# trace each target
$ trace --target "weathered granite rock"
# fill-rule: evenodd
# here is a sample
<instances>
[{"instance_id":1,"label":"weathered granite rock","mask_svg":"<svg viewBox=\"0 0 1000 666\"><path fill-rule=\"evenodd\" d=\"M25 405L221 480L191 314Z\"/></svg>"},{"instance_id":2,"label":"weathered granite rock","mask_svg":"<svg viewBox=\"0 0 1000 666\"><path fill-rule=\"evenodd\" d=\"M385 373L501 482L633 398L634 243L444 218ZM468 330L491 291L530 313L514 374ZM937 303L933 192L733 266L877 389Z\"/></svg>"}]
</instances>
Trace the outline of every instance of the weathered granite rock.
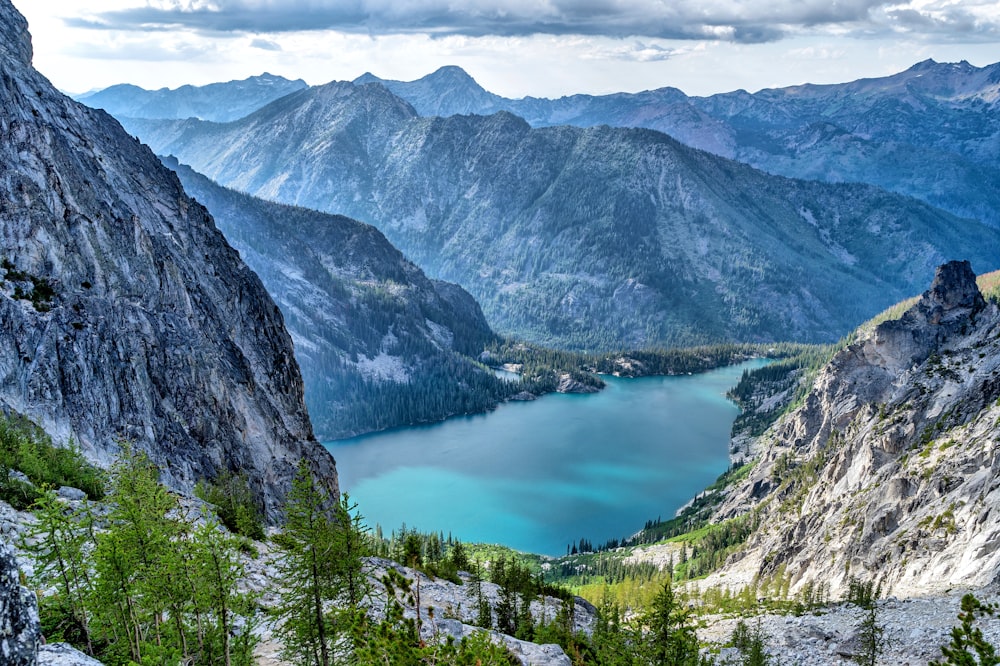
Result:
<instances>
[{"instance_id":1,"label":"weathered granite rock","mask_svg":"<svg viewBox=\"0 0 1000 666\"><path fill-rule=\"evenodd\" d=\"M0 0L0 227L0 389L0 407L28 416L62 443L72 438L90 459L107 465L125 440L146 453L161 468L163 481L177 490L190 491L197 480L225 469L245 471L270 518L275 520L299 460L304 456L335 491L337 485L334 461L315 441L303 399L303 384L280 313L256 277L224 239L205 210L185 194L174 174L105 113L84 107L63 96L30 66L31 48L24 20L8 0Z\"/></svg>"},{"instance_id":2,"label":"weathered granite rock","mask_svg":"<svg viewBox=\"0 0 1000 666\"><path fill-rule=\"evenodd\" d=\"M101 662L83 653L66 643L53 643L40 646L38 654L38 666L104 666Z\"/></svg>"},{"instance_id":3,"label":"weathered granite rock","mask_svg":"<svg viewBox=\"0 0 1000 666\"><path fill-rule=\"evenodd\" d=\"M32 666L36 663L38 646L40 639L40 629L37 602L34 594L20 584L19 570L13 549L6 542L0 541L0 662L6 666Z\"/></svg>"},{"instance_id":4,"label":"weathered granite rock","mask_svg":"<svg viewBox=\"0 0 1000 666\"><path fill-rule=\"evenodd\" d=\"M939 268L932 287L900 319L879 324L872 333L839 352L817 377L802 406L784 417L760 438L758 462L744 481L728 491L715 516L719 520L758 509L761 526L737 555L700 585L738 587L782 577L794 595L808 586L822 585L837 599L853 577L881 582L884 592L907 597L961 587L982 587L1000 577L1000 515L996 511L1000 496L1000 308L983 300L967 262L952 262Z\"/></svg>"},{"instance_id":5,"label":"weathered granite rock","mask_svg":"<svg viewBox=\"0 0 1000 666\"><path fill-rule=\"evenodd\" d=\"M938 267L930 289L924 293L918 302L898 319L886 321L877 326L872 337L864 345L863 352L888 370L897 370L925 360L939 344L947 340L949 335L964 334L973 322L976 315L986 307L986 303L976 284L976 277L968 261L953 261Z\"/></svg>"}]
</instances>

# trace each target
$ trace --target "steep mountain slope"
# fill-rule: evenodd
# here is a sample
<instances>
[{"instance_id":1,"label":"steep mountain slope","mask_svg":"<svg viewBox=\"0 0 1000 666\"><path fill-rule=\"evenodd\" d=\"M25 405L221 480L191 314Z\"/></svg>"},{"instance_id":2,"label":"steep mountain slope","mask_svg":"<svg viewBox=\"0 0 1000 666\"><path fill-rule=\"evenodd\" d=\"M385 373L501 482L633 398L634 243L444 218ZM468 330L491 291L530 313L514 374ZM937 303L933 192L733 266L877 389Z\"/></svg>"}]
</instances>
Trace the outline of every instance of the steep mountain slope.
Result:
<instances>
[{"instance_id":1,"label":"steep mountain slope","mask_svg":"<svg viewBox=\"0 0 1000 666\"><path fill-rule=\"evenodd\" d=\"M809 585L827 584L834 599L846 589L850 577L881 582L886 593L905 596L992 583L1000 573L1000 453L997 448L1000 400L1000 306L983 299L967 262L952 262L939 268L931 288L899 319L886 321L840 352L822 370L801 407L787 415L763 436L762 454L745 481L731 490L715 516L717 520L754 511L760 525L740 553L703 584L740 587L759 580L786 578L793 593Z\"/></svg>"},{"instance_id":2,"label":"steep mountain slope","mask_svg":"<svg viewBox=\"0 0 1000 666\"><path fill-rule=\"evenodd\" d=\"M181 119L192 117L218 122L228 122L242 117L281 97L308 86L302 79L292 81L279 76L264 73L247 79L199 86L184 85L176 89L147 90L130 84L115 85L99 91L77 96L77 100L93 108L103 109L118 117Z\"/></svg>"},{"instance_id":3,"label":"steep mountain slope","mask_svg":"<svg viewBox=\"0 0 1000 666\"><path fill-rule=\"evenodd\" d=\"M744 162L774 174L836 182L865 182L923 200L958 215L1000 226L1000 170L996 166L1000 148L1000 115L996 114L1000 91L1000 63L978 69L968 63L937 63L929 59L893 76L832 85L807 85L749 93L741 90L705 98L691 97L674 88L599 96L576 95L555 99L506 99L486 91L458 68L445 68L414 82L384 81L367 74L364 81L378 81L412 104L423 115L450 115L473 112L485 114L505 110L522 117L535 127L558 125L643 127L665 132L688 145Z\"/></svg>"},{"instance_id":4,"label":"steep mountain slope","mask_svg":"<svg viewBox=\"0 0 1000 666\"><path fill-rule=\"evenodd\" d=\"M335 83L291 94L239 121L224 125L192 121L127 121L127 126L160 152L173 154L220 183L270 199L346 214L372 223L431 276L460 283L478 299L494 327L541 342L589 349L678 344L723 339L832 340L927 280L936 265L953 256L969 256L980 269L993 267L1000 238L995 231L870 187L825 185L774 177L682 145L663 134L647 130L561 127L536 129L510 114L424 118L380 85Z\"/></svg>"},{"instance_id":5,"label":"steep mountain slope","mask_svg":"<svg viewBox=\"0 0 1000 666\"><path fill-rule=\"evenodd\" d=\"M226 469L244 470L273 519L301 458L305 456L333 490L338 485L333 461L314 439L302 395L302 381L280 313L256 277L223 238L205 209L187 197L176 177L104 112L92 110L61 96L31 65L31 46L25 21L8 0L0 0L0 187L0 408L30 417L61 442L73 439L88 457L107 463L125 441L148 453L169 486L189 492L198 478Z\"/></svg>"},{"instance_id":6,"label":"steep mountain slope","mask_svg":"<svg viewBox=\"0 0 1000 666\"><path fill-rule=\"evenodd\" d=\"M305 383L305 395L316 433L323 440L416 422L441 419L452 414L485 410L516 391L515 385L502 381L473 360L495 339L474 299L458 286L429 280L374 228L351 219L268 202L221 187L168 157L165 161L179 176L187 192L208 208L226 237L260 278L283 312Z\"/></svg>"}]
</instances>

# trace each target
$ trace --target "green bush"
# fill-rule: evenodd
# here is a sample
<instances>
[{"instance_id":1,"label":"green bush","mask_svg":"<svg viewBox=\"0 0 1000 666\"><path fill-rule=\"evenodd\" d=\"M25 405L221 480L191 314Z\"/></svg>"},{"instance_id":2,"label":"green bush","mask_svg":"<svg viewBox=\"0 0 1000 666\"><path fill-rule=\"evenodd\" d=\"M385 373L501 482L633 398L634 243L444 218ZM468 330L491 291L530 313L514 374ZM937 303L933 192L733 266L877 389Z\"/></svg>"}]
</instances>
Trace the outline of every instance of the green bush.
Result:
<instances>
[{"instance_id":1,"label":"green bush","mask_svg":"<svg viewBox=\"0 0 1000 666\"><path fill-rule=\"evenodd\" d=\"M37 487L49 486L54 487L69 486L83 490L91 500L103 499L105 492L105 476L101 470L88 463L75 445L65 448L54 446L50 437L34 424L24 418L0 416L0 498L19 509L27 508L40 495L40 491L27 483L10 477L11 470L19 470Z\"/></svg>"},{"instance_id":2,"label":"green bush","mask_svg":"<svg viewBox=\"0 0 1000 666\"><path fill-rule=\"evenodd\" d=\"M245 475L224 471L213 481L202 480L196 485L195 494L205 501L215 505L217 514L222 522L231 532L261 541L265 536L263 519Z\"/></svg>"}]
</instances>

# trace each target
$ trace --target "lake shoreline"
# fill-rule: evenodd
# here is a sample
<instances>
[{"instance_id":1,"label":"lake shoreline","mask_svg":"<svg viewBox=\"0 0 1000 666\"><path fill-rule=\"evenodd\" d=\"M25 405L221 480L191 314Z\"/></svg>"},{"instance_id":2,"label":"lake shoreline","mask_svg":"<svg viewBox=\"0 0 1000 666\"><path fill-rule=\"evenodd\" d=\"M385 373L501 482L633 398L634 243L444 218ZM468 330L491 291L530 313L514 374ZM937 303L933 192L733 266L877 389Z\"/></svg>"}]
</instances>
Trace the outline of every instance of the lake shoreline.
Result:
<instances>
[{"instance_id":1,"label":"lake shoreline","mask_svg":"<svg viewBox=\"0 0 1000 666\"><path fill-rule=\"evenodd\" d=\"M608 388L595 394L550 394L530 403L504 403L489 413L455 417L441 422L405 427L325 443L337 459L343 486L358 501L369 522L390 530L403 522L424 530L451 532L468 542L501 543L517 550L560 556L567 544L589 534L597 541L634 532L650 517L668 515L715 480L729 465L729 431L739 409L724 396L747 367L757 367L766 361L758 360L697 374L632 378L608 377Z\"/></svg>"}]
</instances>

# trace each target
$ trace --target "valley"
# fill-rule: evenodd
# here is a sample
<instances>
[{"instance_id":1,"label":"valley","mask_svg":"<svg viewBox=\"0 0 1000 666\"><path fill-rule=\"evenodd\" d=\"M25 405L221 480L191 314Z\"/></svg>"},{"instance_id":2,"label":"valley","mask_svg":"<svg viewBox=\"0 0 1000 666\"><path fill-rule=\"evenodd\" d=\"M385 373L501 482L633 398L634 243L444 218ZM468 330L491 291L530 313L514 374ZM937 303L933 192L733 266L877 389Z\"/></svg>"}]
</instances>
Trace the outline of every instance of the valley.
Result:
<instances>
[{"instance_id":1,"label":"valley","mask_svg":"<svg viewBox=\"0 0 1000 666\"><path fill-rule=\"evenodd\" d=\"M452 66L411 83L363 77L315 85L270 74L175 90L118 85L80 97L115 114L71 100L38 71L28 23L10 0L0 0L0 656L5 666L333 666L339 664L421 666L741 666L854 663L959 666L994 663L1000 630L1000 225L996 220L997 68L925 61L883 78L692 97L674 89L550 99L503 99ZM212 7L145 7L142 30L195 38L177 22L227 14ZM87 29L98 31L136 14L130 9L93 13ZM278 43L254 36L252 49L278 53Z\"/></svg>"}]
</instances>

